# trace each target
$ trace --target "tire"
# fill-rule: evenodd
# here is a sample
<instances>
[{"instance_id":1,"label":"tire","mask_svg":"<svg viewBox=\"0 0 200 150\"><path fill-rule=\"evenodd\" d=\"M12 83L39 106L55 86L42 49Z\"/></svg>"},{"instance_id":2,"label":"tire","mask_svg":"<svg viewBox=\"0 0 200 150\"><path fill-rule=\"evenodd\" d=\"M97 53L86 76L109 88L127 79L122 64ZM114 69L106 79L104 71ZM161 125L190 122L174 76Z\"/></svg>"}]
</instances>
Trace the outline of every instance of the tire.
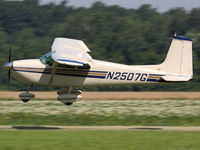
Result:
<instances>
[{"instance_id":1,"label":"tire","mask_svg":"<svg viewBox=\"0 0 200 150\"><path fill-rule=\"evenodd\" d=\"M68 106L74 104L69 102L64 104Z\"/></svg>"},{"instance_id":2,"label":"tire","mask_svg":"<svg viewBox=\"0 0 200 150\"><path fill-rule=\"evenodd\" d=\"M27 103L29 100L30 99L20 99L25 103Z\"/></svg>"}]
</instances>

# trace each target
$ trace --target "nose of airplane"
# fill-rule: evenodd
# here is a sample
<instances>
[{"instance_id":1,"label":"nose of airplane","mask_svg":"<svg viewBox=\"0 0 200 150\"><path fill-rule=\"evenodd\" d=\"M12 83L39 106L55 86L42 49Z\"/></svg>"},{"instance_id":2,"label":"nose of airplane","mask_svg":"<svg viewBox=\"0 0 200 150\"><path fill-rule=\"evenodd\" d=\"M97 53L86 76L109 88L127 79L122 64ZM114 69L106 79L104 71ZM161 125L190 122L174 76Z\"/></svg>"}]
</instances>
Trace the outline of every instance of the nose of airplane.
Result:
<instances>
[{"instance_id":1,"label":"nose of airplane","mask_svg":"<svg viewBox=\"0 0 200 150\"><path fill-rule=\"evenodd\" d=\"M7 69L12 69L13 67L13 62L6 62L8 63L4 64L4 68Z\"/></svg>"}]
</instances>

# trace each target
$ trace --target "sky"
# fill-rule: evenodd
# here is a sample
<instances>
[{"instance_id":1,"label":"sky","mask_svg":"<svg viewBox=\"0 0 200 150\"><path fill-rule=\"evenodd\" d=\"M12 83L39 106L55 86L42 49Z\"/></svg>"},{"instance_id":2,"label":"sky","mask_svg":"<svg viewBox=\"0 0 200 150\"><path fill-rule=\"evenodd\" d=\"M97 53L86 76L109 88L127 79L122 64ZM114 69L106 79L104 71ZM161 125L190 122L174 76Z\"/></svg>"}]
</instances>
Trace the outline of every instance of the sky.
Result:
<instances>
[{"instance_id":1,"label":"sky","mask_svg":"<svg viewBox=\"0 0 200 150\"><path fill-rule=\"evenodd\" d=\"M188 11L191 10L193 8L200 8L200 0L98 0L108 5L118 5L122 7L129 8L137 8L141 6L143 4L151 4L153 8L158 8L156 9L160 12L163 12L167 11L172 8L181 7L186 8L184 9ZM75 7L90 7L93 3L97 1L97 0L68 0L68 5L71 5ZM42 4L45 4L50 2L54 2L54 3L58 4L63 0L40 0L41 5Z\"/></svg>"}]
</instances>

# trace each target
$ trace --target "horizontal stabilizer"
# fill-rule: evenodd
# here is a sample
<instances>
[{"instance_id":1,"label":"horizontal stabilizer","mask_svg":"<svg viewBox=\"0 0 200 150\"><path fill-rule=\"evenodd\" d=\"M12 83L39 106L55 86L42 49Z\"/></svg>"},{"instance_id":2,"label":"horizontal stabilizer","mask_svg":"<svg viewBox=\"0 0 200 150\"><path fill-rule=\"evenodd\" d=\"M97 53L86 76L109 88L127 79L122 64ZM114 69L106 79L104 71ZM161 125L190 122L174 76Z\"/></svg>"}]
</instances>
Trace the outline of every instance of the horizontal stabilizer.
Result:
<instances>
[{"instance_id":1,"label":"horizontal stabilizer","mask_svg":"<svg viewBox=\"0 0 200 150\"><path fill-rule=\"evenodd\" d=\"M164 80L164 81L171 82L181 82L188 81L193 77L189 76L177 76L167 75L160 78Z\"/></svg>"}]
</instances>

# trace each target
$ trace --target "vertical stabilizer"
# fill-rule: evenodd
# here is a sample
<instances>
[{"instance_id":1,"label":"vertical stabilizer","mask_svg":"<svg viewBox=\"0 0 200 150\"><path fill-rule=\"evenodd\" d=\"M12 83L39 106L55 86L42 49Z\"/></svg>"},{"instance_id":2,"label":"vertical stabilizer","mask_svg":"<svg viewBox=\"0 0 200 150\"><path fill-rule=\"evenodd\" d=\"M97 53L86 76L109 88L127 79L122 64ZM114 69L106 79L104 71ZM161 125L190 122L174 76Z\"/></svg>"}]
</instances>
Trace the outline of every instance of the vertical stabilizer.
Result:
<instances>
[{"instance_id":1,"label":"vertical stabilizer","mask_svg":"<svg viewBox=\"0 0 200 150\"><path fill-rule=\"evenodd\" d=\"M188 38L174 35L173 38L172 42L169 49L167 56L165 60L160 66L160 70L165 72L175 74L177 75L191 77L192 79L193 73L192 56L192 40Z\"/></svg>"}]
</instances>

